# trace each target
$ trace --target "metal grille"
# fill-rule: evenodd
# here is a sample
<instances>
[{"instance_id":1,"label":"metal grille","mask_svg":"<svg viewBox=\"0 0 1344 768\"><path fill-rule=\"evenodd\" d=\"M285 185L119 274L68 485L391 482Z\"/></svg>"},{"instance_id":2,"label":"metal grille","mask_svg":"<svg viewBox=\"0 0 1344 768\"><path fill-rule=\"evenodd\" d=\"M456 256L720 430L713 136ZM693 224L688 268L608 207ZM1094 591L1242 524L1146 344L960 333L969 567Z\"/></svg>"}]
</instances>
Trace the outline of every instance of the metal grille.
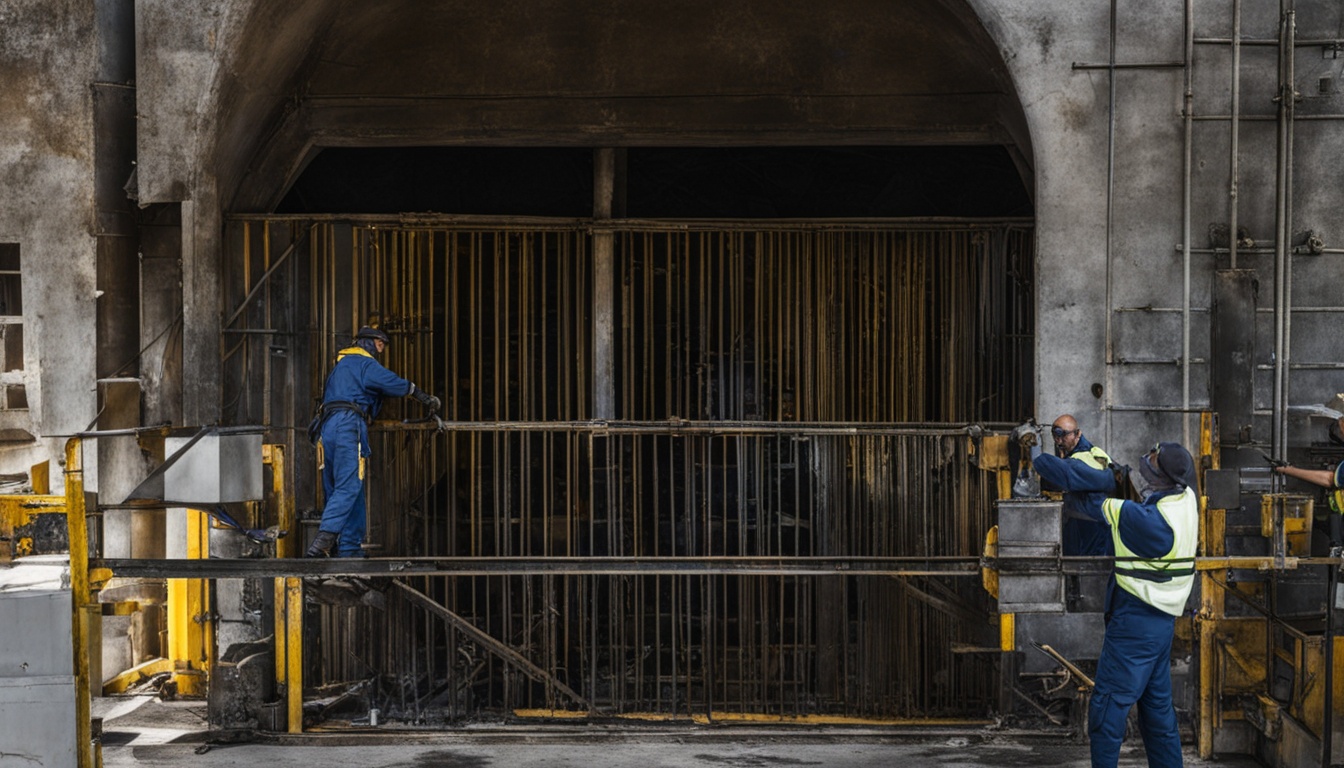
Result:
<instances>
[{"instance_id":1,"label":"metal grille","mask_svg":"<svg viewBox=\"0 0 1344 768\"><path fill-rule=\"evenodd\" d=\"M716 223L711 226L630 223L616 230L616 423L591 423L594 270L589 229L576 223L402 225L321 221L286 225L307 236L313 393L351 330L374 316L395 338L384 363L445 400L446 416L461 427L445 435L392 425L375 428L369 493L372 554L506 557L777 558L784 564L816 557L954 557L974 561L990 522L995 477L972 466L963 423L1009 421L1028 411L1032 319L1031 230L1020 223L814 226ZM331 682L372 679L385 713L428 722L532 708L689 716L838 715L881 719L977 716L993 708L995 655L959 652L997 644L979 579L944 576L687 574L594 575L580 567L550 575L406 578L437 610L391 589L387 610L323 609L321 679ZM444 623L444 610L469 622L540 669L525 675L498 650ZM417 405L388 402L383 418L415 417ZM239 392L257 388L256 376L243 376Z\"/></svg>"},{"instance_id":2,"label":"metal grille","mask_svg":"<svg viewBox=\"0 0 1344 768\"><path fill-rule=\"evenodd\" d=\"M636 231L624 233L618 253L622 337L618 366L621 415L631 419L758 419L782 421L951 422L1017 419L1030 408L1030 393L1025 390L1031 358L1031 231L1013 226L962 227L917 229Z\"/></svg>"}]
</instances>

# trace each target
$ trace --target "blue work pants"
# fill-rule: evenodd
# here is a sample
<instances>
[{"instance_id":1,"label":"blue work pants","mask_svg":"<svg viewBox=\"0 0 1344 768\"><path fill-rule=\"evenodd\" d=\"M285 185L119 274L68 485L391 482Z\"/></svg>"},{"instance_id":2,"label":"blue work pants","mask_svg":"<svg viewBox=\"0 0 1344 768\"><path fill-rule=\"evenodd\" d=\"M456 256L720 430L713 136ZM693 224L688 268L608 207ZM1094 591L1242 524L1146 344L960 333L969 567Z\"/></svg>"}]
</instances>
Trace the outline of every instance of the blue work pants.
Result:
<instances>
[{"instance_id":1,"label":"blue work pants","mask_svg":"<svg viewBox=\"0 0 1344 768\"><path fill-rule=\"evenodd\" d=\"M1089 735L1093 768L1114 768L1117 764L1129 711L1137 702L1140 728L1149 766L1156 768L1171 768L1183 765L1177 719L1172 700L1170 660L1175 618L1144 603L1138 598L1117 588L1113 596L1089 710Z\"/></svg>"},{"instance_id":2,"label":"blue work pants","mask_svg":"<svg viewBox=\"0 0 1344 768\"><path fill-rule=\"evenodd\" d=\"M368 456L366 425L356 414L339 412L329 417L323 426L321 439L323 456L322 479L325 501L319 530L337 534L338 538L334 557L363 557L362 544L366 530L366 506L364 488L365 460Z\"/></svg>"}]
</instances>

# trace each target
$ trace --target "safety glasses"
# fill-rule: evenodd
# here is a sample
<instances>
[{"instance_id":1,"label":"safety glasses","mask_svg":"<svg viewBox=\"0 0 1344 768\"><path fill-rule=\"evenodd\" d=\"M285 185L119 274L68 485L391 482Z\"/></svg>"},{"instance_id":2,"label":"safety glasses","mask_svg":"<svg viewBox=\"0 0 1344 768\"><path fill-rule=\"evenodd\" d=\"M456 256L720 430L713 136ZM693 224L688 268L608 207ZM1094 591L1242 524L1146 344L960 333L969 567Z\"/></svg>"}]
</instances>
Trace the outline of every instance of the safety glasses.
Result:
<instances>
[{"instance_id":1,"label":"safety glasses","mask_svg":"<svg viewBox=\"0 0 1344 768\"><path fill-rule=\"evenodd\" d=\"M1068 430L1058 427L1051 427L1051 433L1054 438L1059 439L1071 434L1077 434L1079 430L1078 429Z\"/></svg>"}]
</instances>

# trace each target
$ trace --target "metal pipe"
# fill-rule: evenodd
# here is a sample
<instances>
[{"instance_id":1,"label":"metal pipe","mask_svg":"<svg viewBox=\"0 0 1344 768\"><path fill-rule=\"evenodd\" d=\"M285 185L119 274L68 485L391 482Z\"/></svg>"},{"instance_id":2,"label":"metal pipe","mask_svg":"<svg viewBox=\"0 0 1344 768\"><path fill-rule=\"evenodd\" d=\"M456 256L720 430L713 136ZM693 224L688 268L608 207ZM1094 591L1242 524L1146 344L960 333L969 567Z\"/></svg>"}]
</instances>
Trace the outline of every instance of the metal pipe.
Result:
<instances>
[{"instance_id":1,"label":"metal pipe","mask_svg":"<svg viewBox=\"0 0 1344 768\"><path fill-rule=\"evenodd\" d=\"M1182 228L1183 280L1182 317L1182 408L1188 412L1190 407L1191 329L1191 284L1192 210L1193 124L1192 120L1193 102L1193 39L1194 35L1193 0L1184 0L1185 40L1183 123L1183 205ZM1191 445L1190 419L1188 415L1183 420L1183 445Z\"/></svg>"},{"instance_id":2,"label":"metal pipe","mask_svg":"<svg viewBox=\"0 0 1344 768\"><path fill-rule=\"evenodd\" d=\"M1287 419L1293 365L1291 361L1292 349L1293 265L1289 249L1293 238L1294 194L1295 125L1297 93L1295 83L1296 21L1295 0L1286 0L1289 6L1287 26L1287 43L1284 54L1287 64L1285 127L1287 133L1284 178L1284 217L1281 233L1278 239L1286 251L1283 260L1284 283L1283 288L1283 340L1281 376L1282 376L1280 421L1283 438L1283 451L1279 458L1287 458Z\"/></svg>"},{"instance_id":3,"label":"metal pipe","mask_svg":"<svg viewBox=\"0 0 1344 768\"><path fill-rule=\"evenodd\" d=\"M1233 0L1233 18L1230 143L1229 200L1229 268L1237 269L1237 252L1240 239L1238 233L1239 167L1240 76L1241 52L1240 44L1242 15L1242 0ZM1187 297L1189 292L1187 284Z\"/></svg>"},{"instance_id":4,"label":"metal pipe","mask_svg":"<svg viewBox=\"0 0 1344 768\"><path fill-rule=\"evenodd\" d=\"M1114 286L1113 279L1112 249L1114 218L1116 103L1117 86L1115 74L1117 39L1117 10L1118 0L1110 0L1108 37L1109 47L1108 62L1111 68L1108 73L1107 152L1106 207L1104 250L1105 270L1104 331L1105 347L1105 388L1103 404L1105 415L1104 441L1109 441L1113 435L1114 350L1112 311Z\"/></svg>"},{"instance_id":5,"label":"metal pipe","mask_svg":"<svg viewBox=\"0 0 1344 768\"><path fill-rule=\"evenodd\" d=\"M582 421L441 421L446 432L481 432L498 433L521 432L574 432L604 435L736 435L777 434L801 437L831 435L865 435L927 437L955 437L977 432L985 434L1006 433L1016 425L1006 422L992 422L964 425L929 423L762 421L715 421L711 420L625 421L595 419ZM373 432L438 432L438 423L422 421L376 421L370 426ZM232 431L256 433L256 428L216 428L216 433L227 434ZM137 430L121 430L114 434L137 434Z\"/></svg>"},{"instance_id":6,"label":"metal pipe","mask_svg":"<svg viewBox=\"0 0 1344 768\"><path fill-rule=\"evenodd\" d=\"M1275 295L1275 341L1273 385L1273 456L1278 459L1286 459L1287 448L1286 439L1287 393L1288 321L1290 298L1288 291L1290 264L1287 252L1287 244L1291 238L1290 205L1289 201L1291 177L1291 122L1294 100L1292 39L1295 33L1295 13L1287 4L1292 0L1281 0L1281 17L1279 68L1276 194Z\"/></svg>"},{"instance_id":7,"label":"metal pipe","mask_svg":"<svg viewBox=\"0 0 1344 768\"><path fill-rule=\"evenodd\" d=\"M1110 64L1098 63L1075 62L1071 65L1073 70L1136 70L1159 69L1175 69L1184 67L1183 62L1174 61L1170 62L1139 62Z\"/></svg>"},{"instance_id":8,"label":"metal pipe","mask_svg":"<svg viewBox=\"0 0 1344 768\"><path fill-rule=\"evenodd\" d=\"M1324 634L1324 693L1321 768L1329 768L1333 763L1333 739L1335 712L1334 707L1334 660L1336 601L1339 579L1339 565L1338 561L1341 556L1341 547L1334 547L1330 555L1337 561L1328 567L1329 573L1326 600L1326 622Z\"/></svg>"},{"instance_id":9,"label":"metal pipe","mask_svg":"<svg viewBox=\"0 0 1344 768\"><path fill-rule=\"evenodd\" d=\"M1293 48L1331 46L1344 46L1344 39L1312 38L1304 38L1293 41ZM1273 47L1282 45L1282 38L1245 38L1240 41L1242 45ZM1195 43L1203 45L1226 45L1232 42L1232 38L1205 37L1195 38Z\"/></svg>"}]
</instances>

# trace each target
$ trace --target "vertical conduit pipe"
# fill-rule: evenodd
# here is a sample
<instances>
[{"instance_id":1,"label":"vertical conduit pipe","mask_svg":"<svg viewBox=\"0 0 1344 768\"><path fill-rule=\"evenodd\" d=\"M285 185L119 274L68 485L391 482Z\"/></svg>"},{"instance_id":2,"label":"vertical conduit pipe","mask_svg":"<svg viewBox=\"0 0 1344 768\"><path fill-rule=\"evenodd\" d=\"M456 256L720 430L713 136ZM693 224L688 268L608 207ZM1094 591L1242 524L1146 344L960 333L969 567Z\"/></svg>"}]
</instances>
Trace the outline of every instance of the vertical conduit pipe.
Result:
<instances>
[{"instance_id":1,"label":"vertical conduit pipe","mask_svg":"<svg viewBox=\"0 0 1344 768\"><path fill-rule=\"evenodd\" d=\"M1113 419L1114 363L1112 316L1113 287L1112 282L1112 233L1114 218L1114 188L1116 101L1117 0L1111 0L1109 13L1108 96L1107 167L1105 245L1104 249L1105 265L1105 351L1106 381L1104 406L1106 411L1104 440L1111 441L1113 433Z\"/></svg>"},{"instance_id":2,"label":"vertical conduit pipe","mask_svg":"<svg viewBox=\"0 0 1344 768\"><path fill-rule=\"evenodd\" d=\"M1291 343L1293 306L1292 291L1293 277L1292 250L1294 207L1293 199L1295 142L1295 107L1298 96L1295 85L1296 18L1295 0L1287 0L1288 6L1284 52L1286 70L1284 127L1286 131L1284 167L1284 216L1280 238L1283 268L1282 315L1283 321L1282 364L1281 368L1282 384L1279 422L1283 435L1283 459L1287 459L1287 416L1291 398Z\"/></svg>"},{"instance_id":3,"label":"vertical conduit pipe","mask_svg":"<svg viewBox=\"0 0 1344 768\"><path fill-rule=\"evenodd\" d=\"M1183 280L1182 325L1182 407L1183 445L1191 446L1190 413L1190 367L1191 325L1190 321L1192 184L1193 100L1193 57L1194 45L1193 0L1185 0L1184 7L1185 36L1183 122L1183 209L1182 232Z\"/></svg>"},{"instance_id":4,"label":"vertical conduit pipe","mask_svg":"<svg viewBox=\"0 0 1344 768\"><path fill-rule=\"evenodd\" d=\"M1327 580L1326 613L1326 625L1324 635L1324 689L1321 768L1328 768L1332 765L1333 751L1334 709L1333 689L1334 685L1334 658L1336 595L1339 578L1339 566L1337 562L1328 566L1329 576ZM1336 547L1332 549L1331 556L1337 559L1341 556L1341 549Z\"/></svg>"},{"instance_id":5,"label":"vertical conduit pipe","mask_svg":"<svg viewBox=\"0 0 1344 768\"><path fill-rule=\"evenodd\" d=\"M1292 68L1295 18L1289 0L1281 0L1281 21L1279 55L1278 122L1276 188L1275 297L1274 307L1275 335L1272 431L1273 455L1279 459L1286 459L1286 386L1289 298L1287 290L1289 269L1287 247L1291 231L1289 219L1289 199L1292 106L1293 96Z\"/></svg>"},{"instance_id":6,"label":"vertical conduit pipe","mask_svg":"<svg viewBox=\"0 0 1344 768\"><path fill-rule=\"evenodd\" d=\"M1242 0L1233 0L1232 63L1230 125L1229 231L1229 269L1237 269L1238 259L1239 146L1240 88L1241 26Z\"/></svg>"}]
</instances>

